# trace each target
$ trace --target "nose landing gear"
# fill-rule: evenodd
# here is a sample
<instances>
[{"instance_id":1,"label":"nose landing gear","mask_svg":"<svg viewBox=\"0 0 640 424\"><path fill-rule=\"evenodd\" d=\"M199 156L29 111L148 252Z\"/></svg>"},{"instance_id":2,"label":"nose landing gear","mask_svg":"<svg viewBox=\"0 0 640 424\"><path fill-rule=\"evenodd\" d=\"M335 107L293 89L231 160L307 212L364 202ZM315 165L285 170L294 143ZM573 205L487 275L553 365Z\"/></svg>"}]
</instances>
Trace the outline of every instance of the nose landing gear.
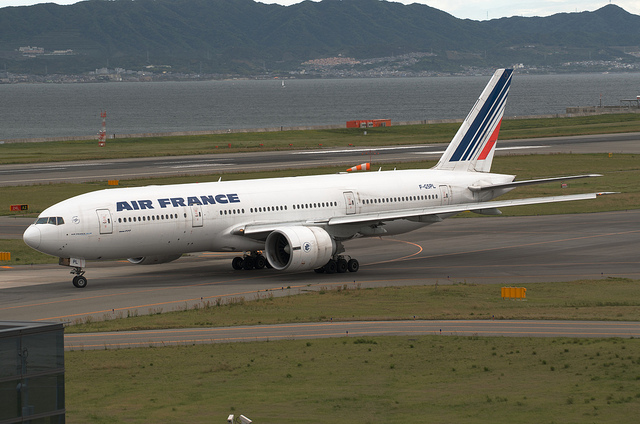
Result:
<instances>
[{"instance_id":1,"label":"nose landing gear","mask_svg":"<svg viewBox=\"0 0 640 424\"><path fill-rule=\"evenodd\" d=\"M76 274L72 281L74 286L77 288L85 288L88 282L86 278L85 276L84 278L85 271L80 267L74 267L74 268L71 272L71 274Z\"/></svg>"}]
</instances>

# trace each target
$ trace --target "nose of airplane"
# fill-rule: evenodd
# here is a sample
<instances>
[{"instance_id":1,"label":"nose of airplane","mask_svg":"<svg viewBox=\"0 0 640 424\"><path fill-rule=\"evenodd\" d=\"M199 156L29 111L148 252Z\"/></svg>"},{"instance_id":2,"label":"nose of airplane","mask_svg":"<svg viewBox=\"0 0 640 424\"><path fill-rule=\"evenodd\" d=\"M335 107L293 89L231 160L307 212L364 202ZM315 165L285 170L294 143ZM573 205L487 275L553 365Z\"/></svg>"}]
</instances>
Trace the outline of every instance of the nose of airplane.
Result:
<instances>
[{"instance_id":1,"label":"nose of airplane","mask_svg":"<svg viewBox=\"0 0 640 424\"><path fill-rule=\"evenodd\" d=\"M26 244L30 247L36 249L40 246L41 240L41 234L39 229L34 225L29 226L23 235L23 239Z\"/></svg>"}]
</instances>

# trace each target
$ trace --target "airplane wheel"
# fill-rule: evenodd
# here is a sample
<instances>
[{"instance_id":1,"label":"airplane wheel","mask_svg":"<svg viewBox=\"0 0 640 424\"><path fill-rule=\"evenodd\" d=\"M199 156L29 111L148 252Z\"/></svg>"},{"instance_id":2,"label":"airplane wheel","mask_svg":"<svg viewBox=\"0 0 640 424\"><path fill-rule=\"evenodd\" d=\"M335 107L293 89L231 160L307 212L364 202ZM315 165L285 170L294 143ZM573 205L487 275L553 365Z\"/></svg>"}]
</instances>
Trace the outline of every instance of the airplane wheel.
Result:
<instances>
[{"instance_id":1,"label":"airplane wheel","mask_svg":"<svg viewBox=\"0 0 640 424\"><path fill-rule=\"evenodd\" d=\"M347 268L349 272L357 272L359 269L359 262L355 259L350 259L347 264Z\"/></svg>"},{"instance_id":2,"label":"airplane wheel","mask_svg":"<svg viewBox=\"0 0 640 424\"><path fill-rule=\"evenodd\" d=\"M255 258L254 265L255 269L261 269L265 267L267 262L265 257L261 255L259 255Z\"/></svg>"},{"instance_id":3,"label":"airplane wheel","mask_svg":"<svg viewBox=\"0 0 640 424\"><path fill-rule=\"evenodd\" d=\"M327 263L324 267L325 272L328 274L332 274L336 272L337 270L337 264L335 260L332 259L327 262Z\"/></svg>"},{"instance_id":4,"label":"airplane wheel","mask_svg":"<svg viewBox=\"0 0 640 424\"><path fill-rule=\"evenodd\" d=\"M337 267L337 272L339 273L343 273L347 272L348 266L348 264L346 260L341 258L342 259L338 259L336 263Z\"/></svg>"},{"instance_id":5,"label":"airplane wheel","mask_svg":"<svg viewBox=\"0 0 640 424\"><path fill-rule=\"evenodd\" d=\"M254 260L252 257L248 256L243 259L243 269L246 270L250 270L254 268Z\"/></svg>"},{"instance_id":6,"label":"airplane wheel","mask_svg":"<svg viewBox=\"0 0 640 424\"><path fill-rule=\"evenodd\" d=\"M320 267L322 268L318 268L314 269L314 272L320 274L325 272L324 267Z\"/></svg>"},{"instance_id":7,"label":"airplane wheel","mask_svg":"<svg viewBox=\"0 0 640 424\"><path fill-rule=\"evenodd\" d=\"M77 288L85 288L88 282L86 278L83 276L77 276L73 278L73 285Z\"/></svg>"},{"instance_id":8,"label":"airplane wheel","mask_svg":"<svg viewBox=\"0 0 640 424\"><path fill-rule=\"evenodd\" d=\"M235 270L241 270L243 267L243 261L242 257L234 257L232 261L232 268Z\"/></svg>"}]
</instances>

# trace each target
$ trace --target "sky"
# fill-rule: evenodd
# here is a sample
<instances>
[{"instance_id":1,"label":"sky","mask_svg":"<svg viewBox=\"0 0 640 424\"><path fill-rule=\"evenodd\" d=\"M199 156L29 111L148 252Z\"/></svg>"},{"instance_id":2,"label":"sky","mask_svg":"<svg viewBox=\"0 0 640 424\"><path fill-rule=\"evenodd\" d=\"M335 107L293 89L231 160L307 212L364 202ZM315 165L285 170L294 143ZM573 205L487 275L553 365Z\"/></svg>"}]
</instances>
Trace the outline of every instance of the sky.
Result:
<instances>
[{"instance_id":1,"label":"sky","mask_svg":"<svg viewBox=\"0 0 640 424\"><path fill-rule=\"evenodd\" d=\"M392 0L403 4L422 3L446 12L458 18L464 19L481 20L494 19L503 17L520 16L528 17L539 16L547 16L558 13L565 13L589 11L594 11L610 3L616 4L630 13L640 15L640 2L636 0L543 0L528 2L521 2L516 0L399 0ZM78 3L78 0L0 0L0 7L31 5L41 3L56 3L62 5ZM301 0L258 0L263 3L276 3L284 5L298 4Z\"/></svg>"}]
</instances>

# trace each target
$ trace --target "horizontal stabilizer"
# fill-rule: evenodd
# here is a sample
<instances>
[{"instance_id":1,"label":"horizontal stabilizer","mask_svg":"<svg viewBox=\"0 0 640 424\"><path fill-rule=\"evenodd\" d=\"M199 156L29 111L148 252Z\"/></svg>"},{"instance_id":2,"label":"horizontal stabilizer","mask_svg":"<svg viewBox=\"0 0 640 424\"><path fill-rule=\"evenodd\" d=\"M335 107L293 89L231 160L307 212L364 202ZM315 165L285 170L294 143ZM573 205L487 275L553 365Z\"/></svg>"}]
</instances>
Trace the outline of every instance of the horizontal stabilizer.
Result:
<instances>
[{"instance_id":1,"label":"horizontal stabilizer","mask_svg":"<svg viewBox=\"0 0 640 424\"><path fill-rule=\"evenodd\" d=\"M558 177L539 179L532 180L516 181L508 183L495 184L478 186L468 186L469 189L474 192L478 192L488 190L499 189L512 188L529 185L542 184L552 182L562 181L585 178L594 177L599 177L603 175L599 174L586 174L584 175L572 176Z\"/></svg>"}]
</instances>

